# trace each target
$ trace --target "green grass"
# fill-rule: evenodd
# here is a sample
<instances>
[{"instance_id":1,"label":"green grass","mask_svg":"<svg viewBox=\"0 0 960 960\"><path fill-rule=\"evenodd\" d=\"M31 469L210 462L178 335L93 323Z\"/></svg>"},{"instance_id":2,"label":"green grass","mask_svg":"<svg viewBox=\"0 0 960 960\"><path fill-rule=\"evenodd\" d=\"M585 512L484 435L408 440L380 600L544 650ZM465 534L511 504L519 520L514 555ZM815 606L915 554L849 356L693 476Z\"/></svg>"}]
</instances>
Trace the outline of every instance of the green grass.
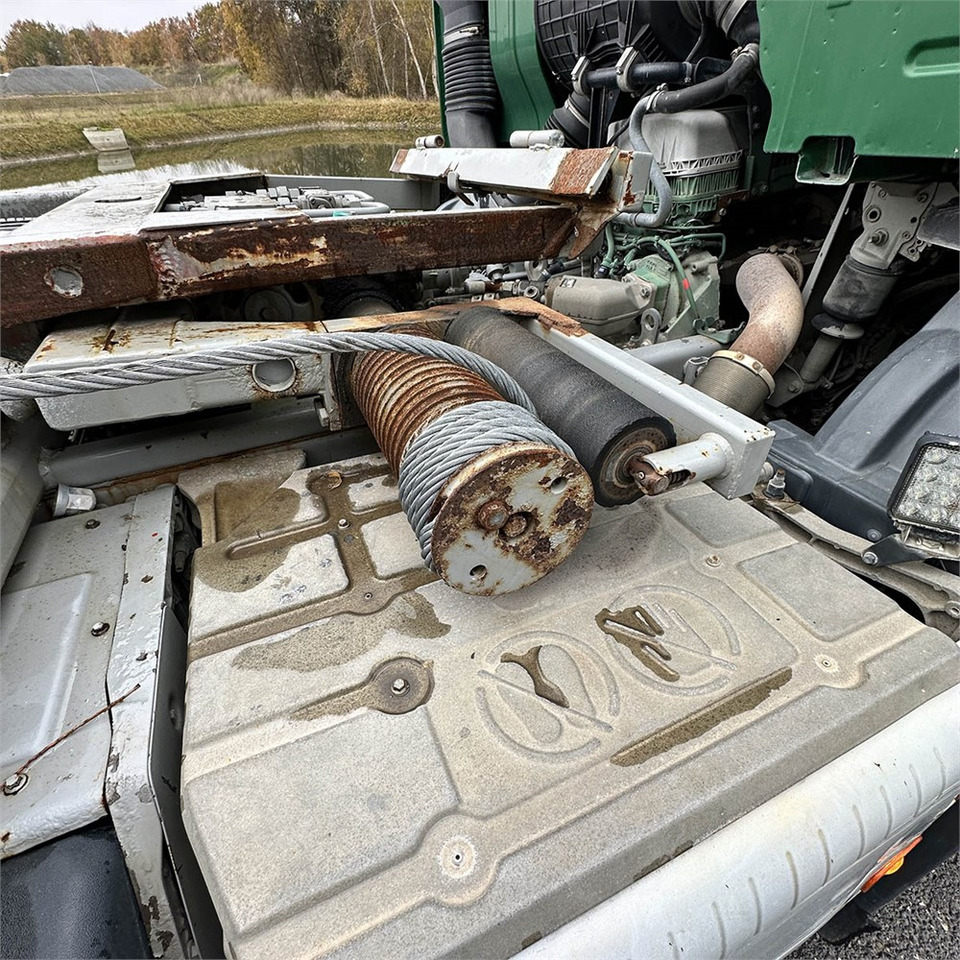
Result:
<instances>
[{"instance_id":1,"label":"green grass","mask_svg":"<svg viewBox=\"0 0 960 960\"><path fill-rule=\"evenodd\" d=\"M162 91L121 94L7 98L0 102L0 157L7 162L90 150L81 130L86 126L121 127L132 147L175 143L196 138L305 125L348 127L352 126L409 128L427 132L439 129L439 107L435 101L409 101L398 99L360 100L346 97L284 98L248 84L233 84L216 87L167 89Z\"/></svg>"}]
</instances>

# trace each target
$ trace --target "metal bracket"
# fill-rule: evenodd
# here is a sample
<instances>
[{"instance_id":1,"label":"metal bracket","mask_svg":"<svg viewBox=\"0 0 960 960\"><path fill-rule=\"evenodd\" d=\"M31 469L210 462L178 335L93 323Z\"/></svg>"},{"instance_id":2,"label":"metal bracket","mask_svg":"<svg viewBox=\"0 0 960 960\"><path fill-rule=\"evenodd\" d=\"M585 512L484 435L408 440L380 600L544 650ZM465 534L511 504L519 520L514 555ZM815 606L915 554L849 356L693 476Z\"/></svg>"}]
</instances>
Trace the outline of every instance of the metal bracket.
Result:
<instances>
[{"instance_id":1,"label":"metal bracket","mask_svg":"<svg viewBox=\"0 0 960 960\"><path fill-rule=\"evenodd\" d=\"M576 209L578 221L568 255L577 256L589 246L610 219L641 202L648 185L651 155L643 152L623 151L615 147L580 150L562 147L550 147L542 150L447 148L427 150L399 150L391 166L391 172L413 178L450 182L453 175L458 189L471 189L477 192L527 196Z\"/></svg>"},{"instance_id":2,"label":"metal bracket","mask_svg":"<svg viewBox=\"0 0 960 960\"><path fill-rule=\"evenodd\" d=\"M574 321L544 306L526 301L499 301L498 308L510 313L531 316L525 323L526 328L602 377L627 394L669 419L676 430L678 445L701 441L705 434L714 434L727 445L712 443L726 461L722 467L713 466L714 473L706 482L726 498L734 499L751 492L760 474L775 435L772 430L704 394L697 392L677 379L613 345L587 332Z\"/></svg>"}]
</instances>

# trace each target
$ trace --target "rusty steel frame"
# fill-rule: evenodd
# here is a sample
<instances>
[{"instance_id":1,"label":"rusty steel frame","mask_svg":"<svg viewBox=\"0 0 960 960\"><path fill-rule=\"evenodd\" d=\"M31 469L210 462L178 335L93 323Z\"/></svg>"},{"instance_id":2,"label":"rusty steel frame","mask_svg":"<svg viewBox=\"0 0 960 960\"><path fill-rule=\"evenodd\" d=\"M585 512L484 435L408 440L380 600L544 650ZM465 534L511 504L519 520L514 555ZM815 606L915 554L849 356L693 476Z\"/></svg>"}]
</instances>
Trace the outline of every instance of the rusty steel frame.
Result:
<instances>
[{"instance_id":1,"label":"rusty steel frame","mask_svg":"<svg viewBox=\"0 0 960 960\"><path fill-rule=\"evenodd\" d=\"M82 311L300 281L484 263L557 256L576 224L576 212L557 205L442 213L412 213L318 219L295 216L190 228L141 228L136 221L110 234L77 232L45 239L36 237L43 217L31 224L31 240L17 243L14 235L0 243L0 273L2 277L1 325L5 327ZM93 190L71 204L97 203ZM56 282L63 273L74 280L69 286ZM63 216L56 209L45 217Z\"/></svg>"}]
</instances>

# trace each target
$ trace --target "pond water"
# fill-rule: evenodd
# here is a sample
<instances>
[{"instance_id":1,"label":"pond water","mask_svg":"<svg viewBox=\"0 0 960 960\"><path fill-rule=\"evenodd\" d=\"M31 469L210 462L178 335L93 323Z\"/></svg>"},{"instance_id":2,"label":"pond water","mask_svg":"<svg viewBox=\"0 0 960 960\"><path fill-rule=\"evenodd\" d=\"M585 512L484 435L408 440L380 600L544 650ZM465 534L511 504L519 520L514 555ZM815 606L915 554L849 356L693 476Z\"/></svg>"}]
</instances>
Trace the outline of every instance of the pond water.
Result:
<instances>
[{"instance_id":1,"label":"pond water","mask_svg":"<svg viewBox=\"0 0 960 960\"><path fill-rule=\"evenodd\" d=\"M152 176L181 177L246 170L261 170L268 173L296 175L389 176L389 166L398 149L411 144L417 135L414 131L397 129L369 130L351 128L338 130L307 131L233 140L174 145L166 148L132 151L133 172L118 175L143 179L145 171L154 171ZM34 163L5 168L0 177L2 189L15 189L55 183L70 183L100 176L97 156L85 156L45 163Z\"/></svg>"}]
</instances>

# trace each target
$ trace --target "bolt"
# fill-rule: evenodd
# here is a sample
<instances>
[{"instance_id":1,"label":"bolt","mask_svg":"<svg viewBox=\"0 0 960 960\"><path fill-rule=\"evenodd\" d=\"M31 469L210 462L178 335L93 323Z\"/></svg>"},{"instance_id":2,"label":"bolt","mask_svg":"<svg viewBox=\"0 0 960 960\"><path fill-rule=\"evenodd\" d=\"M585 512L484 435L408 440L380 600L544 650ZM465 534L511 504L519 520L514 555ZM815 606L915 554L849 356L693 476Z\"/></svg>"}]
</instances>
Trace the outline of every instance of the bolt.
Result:
<instances>
[{"instance_id":1,"label":"bolt","mask_svg":"<svg viewBox=\"0 0 960 960\"><path fill-rule=\"evenodd\" d=\"M498 530L502 528L510 516L510 508L502 499L493 499L486 502L477 509L476 520L480 527L489 531Z\"/></svg>"},{"instance_id":2,"label":"bolt","mask_svg":"<svg viewBox=\"0 0 960 960\"><path fill-rule=\"evenodd\" d=\"M717 567L721 565L721 558L717 555L711 555L706 558L705 561L706 564L711 567Z\"/></svg>"},{"instance_id":3,"label":"bolt","mask_svg":"<svg viewBox=\"0 0 960 960\"><path fill-rule=\"evenodd\" d=\"M406 695L410 688L410 683L404 678L398 677L391 683L391 690L394 695L401 696Z\"/></svg>"},{"instance_id":4,"label":"bolt","mask_svg":"<svg viewBox=\"0 0 960 960\"><path fill-rule=\"evenodd\" d=\"M877 565L879 560L878 556L874 552L870 551L867 551L862 554L862 560L868 565Z\"/></svg>"},{"instance_id":5,"label":"bolt","mask_svg":"<svg viewBox=\"0 0 960 960\"><path fill-rule=\"evenodd\" d=\"M945 613L952 618L956 619L960 619L960 602L951 601L945 604L944 611Z\"/></svg>"},{"instance_id":6,"label":"bolt","mask_svg":"<svg viewBox=\"0 0 960 960\"><path fill-rule=\"evenodd\" d=\"M349 521L345 518L338 519L338 528L343 529L347 529L350 525Z\"/></svg>"},{"instance_id":7,"label":"bolt","mask_svg":"<svg viewBox=\"0 0 960 960\"><path fill-rule=\"evenodd\" d=\"M872 528L867 530L867 537L870 541L875 542L879 541L882 537L882 533L876 529Z\"/></svg>"},{"instance_id":8,"label":"bolt","mask_svg":"<svg viewBox=\"0 0 960 960\"><path fill-rule=\"evenodd\" d=\"M28 776L24 773L15 773L9 777L3 782L2 789L3 794L9 796L15 795L25 786L28 781Z\"/></svg>"},{"instance_id":9,"label":"bolt","mask_svg":"<svg viewBox=\"0 0 960 960\"><path fill-rule=\"evenodd\" d=\"M767 483L764 490L764 495L769 499L779 500L784 498L786 490L785 470L780 467Z\"/></svg>"},{"instance_id":10,"label":"bolt","mask_svg":"<svg viewBox=\"0 0 960 960\"><path fill-rule=\"evenodd\" d=\"M796 394L800 389L800 385L795 382L791 382L788 386L788 392Z\"/></svg>"},{"instance_id":11,"label":"bolt","mask_svg":"<svg viewBox=\"0 0 960 960\"><path fill-rule=\"evenodd\" d=\"M652 496L664 493L670 486L670 478L660 473L644 461L635 458L626 464L626 470L633 478L640 489L645 495Z\"/></svg>"},{"instance_id":12,"label":"bolt","mask_svg":"<svg viewBox=\"0 0 960 960\"><path fill-rule=\"evenodd\" d=\"M104 621L97 621L90 630L92 636L98 637L107 633L110 628L110 624Z\"/></svg>"},{"instance_id":13,"label":"bolt","mask_svg":"<svg viewBox=\"0 0 960 960\"><path fill-rule=\"evenodd\" d=\"M90 518L85 523L85 529L94 529L100 526L100 521Z\"/></svg>"},{"instance_id":14,"label":"bolt","mask_svg":"<svg viewBox=\"0 0 960 960\"><path fill-rule=\"evenodd\" d=\"M877 245L883 245L888 241L889 235L886 230L881 229L874 232L870 237L870 243Z\"/></svg>"},{"instance_id":15,"label":"bolt","mask_svg":"<svg viewBox=\"0 0 960 960\"><path fill-rule=\"evenodd\" d=\"M531 519L529 514L520 512L511 515L503 525L501 531L502 535L508 539L514 539L523 535L529 528Z\"/></svg>"}]
</instances>

